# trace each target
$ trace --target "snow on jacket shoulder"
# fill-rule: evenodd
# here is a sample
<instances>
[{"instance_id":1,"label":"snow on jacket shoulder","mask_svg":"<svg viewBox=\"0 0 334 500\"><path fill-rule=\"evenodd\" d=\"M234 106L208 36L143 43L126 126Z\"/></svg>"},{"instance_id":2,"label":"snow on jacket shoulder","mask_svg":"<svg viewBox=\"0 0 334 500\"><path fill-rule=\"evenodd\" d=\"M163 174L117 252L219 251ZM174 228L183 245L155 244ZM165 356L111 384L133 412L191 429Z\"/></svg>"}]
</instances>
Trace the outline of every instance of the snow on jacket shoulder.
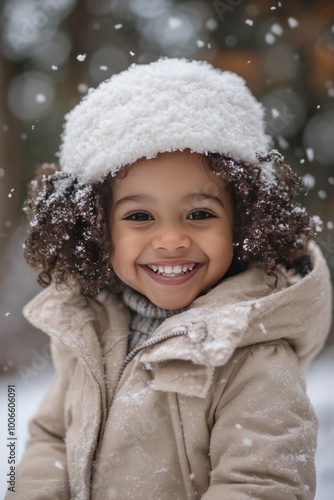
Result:
<instances>
[{"instance_id":1,"label":"snow on jacket shoulder","mask_svg":"<svg viewBox=\"0 0 334 500\"><path fill-rule=\"evenodd\" d=\"M99 303L82 297L74 291L60 293L49 287L25 307L25 317L52 337L56 378L31 424L31 439L17 473L17 499L126 499L130 498L230 500L257 499L313 499L315 487L314 455L316 444L316 418L306 394L301 368L305 367L323 346L331 322L331 288L328 269L319 249L314 243L310 248L313 269L305 278L293 279L283 270L278 270L278 287L273 289L273 277L267 277L259 267L252 267L240 275L226 279L206 294L195 300L189 310L168 319L156 330L150 340L126 357L129 312L116 296L108 295Z\"/></svg>"}]
</instances>

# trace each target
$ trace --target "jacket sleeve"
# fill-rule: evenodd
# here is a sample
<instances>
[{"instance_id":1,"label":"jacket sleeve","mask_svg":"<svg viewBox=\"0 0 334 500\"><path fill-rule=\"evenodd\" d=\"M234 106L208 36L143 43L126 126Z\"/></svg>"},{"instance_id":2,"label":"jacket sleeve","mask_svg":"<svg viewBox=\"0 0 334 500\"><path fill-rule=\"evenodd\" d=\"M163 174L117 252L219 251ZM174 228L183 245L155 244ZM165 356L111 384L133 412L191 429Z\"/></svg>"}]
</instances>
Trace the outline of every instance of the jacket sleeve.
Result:
<instances>
[{"instance_id":1,"label":"jacket sleeve","mask_svg":"<svg viewBox=\"0 0 334 500\"><path fill-rule=\"evenodd\" d=\"M239 358L233 367L227 383L217 405L216 415L210 441L210 456L212 468L209 487L202 500L252 500L256 499L267 500L310 500L314 498L315 484L315 474L314 459L316 444L317 423L314 411L306 394L304 380L299 368L295 354L287 342L256 345Z\"/></svg>"},{"instance_id":2,"label":"jacket sleeve","mask_svg":"<svg viewBox=\"0 0 334 500\"><path fill-rule=\"evenodd\" d=\"M51 499L56 500L65 500L70 498L69 486L66 463L65 430L64 408L66 395L72 370L76 359L65 347L61 347L57 344L51 343L51 349L55 370L55 376L47 393L44 397L38 409L29 426L30 435L25 452L16 472L16 490L15 494L7 492L6 500L16 499L33 500Z\"/></svg>"}]
</instances>

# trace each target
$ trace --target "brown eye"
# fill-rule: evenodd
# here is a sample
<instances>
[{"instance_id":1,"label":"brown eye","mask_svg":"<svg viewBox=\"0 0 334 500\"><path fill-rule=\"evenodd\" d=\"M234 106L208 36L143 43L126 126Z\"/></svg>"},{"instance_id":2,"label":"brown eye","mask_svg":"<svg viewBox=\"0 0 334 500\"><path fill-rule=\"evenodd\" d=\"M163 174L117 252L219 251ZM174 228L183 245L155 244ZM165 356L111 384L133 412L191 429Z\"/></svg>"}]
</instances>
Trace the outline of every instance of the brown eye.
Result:
<instances>
[{"instance_id":1,"label":"brown eye","mask_svg":"<svg viewBox=\"0 0 334 500\"><path fill-rule=\"evenodd\" d=\"M152 216L148 213L147 212L137 211L139 212L134 212L128 215L124 218L125 220L140 221L145 221L154 220Z\"/></svg>"},{"instance_id":2,"label":"brown eye","mask_svg":"<svg viewBox=\"0 0 334 500\"><path fill-rule=\"evenodd\" d=\"M210 212L206 210L196 210L192 212L191 212L188 217L189 220L201 220L211 218L215 216Z\"/></svg>"}]
</instances>

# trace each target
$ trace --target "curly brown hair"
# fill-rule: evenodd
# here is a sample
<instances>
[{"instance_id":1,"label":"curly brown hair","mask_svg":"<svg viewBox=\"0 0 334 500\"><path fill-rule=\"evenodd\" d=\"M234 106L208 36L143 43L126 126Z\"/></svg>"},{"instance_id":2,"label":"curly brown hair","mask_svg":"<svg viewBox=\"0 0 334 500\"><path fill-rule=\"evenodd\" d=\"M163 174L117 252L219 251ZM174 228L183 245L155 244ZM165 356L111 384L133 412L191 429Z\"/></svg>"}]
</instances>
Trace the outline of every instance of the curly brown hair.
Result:
<instances>
[{"instance_id":1,"label":"curly brown hair","mask_svg":"<svg viewBox=\"0 0 334 500\"><path fill-rule=\"evenodd\" d=\"M74 281L79 285L82 294L93 297L105 288L114 289L120 283L108 262L112 246L108 225L111 196L112 176L108 176L100 183L85 185L79 183L75 176L59 171L58 166L44 164L39 170L35 179L31 182L25 209L31 221L24 252L28 264L39 271L38 282L45 287L52 282L58 285L68 285ZM294 268L302 274L307 274L311 265L307 254L307 243L316 236L316 223L295 199L297 193L303 189L300 178L291 169L277 151L272 151L267 156L259 157L257 164L238 162L227 156L214 153L206 155L208 165L226 184L232 195L234 207L234 254L231 266L225 277L240 272L253 262L261 264L268 274L273 274L277 263L289 268Z\"/></svg>"}]
</instances>

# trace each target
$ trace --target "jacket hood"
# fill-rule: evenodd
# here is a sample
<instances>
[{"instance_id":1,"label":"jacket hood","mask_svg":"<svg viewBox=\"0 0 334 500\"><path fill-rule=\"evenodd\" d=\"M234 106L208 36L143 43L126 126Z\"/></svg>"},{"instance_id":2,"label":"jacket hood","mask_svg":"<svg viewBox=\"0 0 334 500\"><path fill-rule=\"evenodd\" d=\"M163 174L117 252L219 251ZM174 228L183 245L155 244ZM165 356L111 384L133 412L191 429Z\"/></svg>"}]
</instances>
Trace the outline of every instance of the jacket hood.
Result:
<instances>
[{"instance_id":1,"label":"jacket hood","mask_svg":"<svg viewBox=\"0 0 334 500\"><path fill-rule=\"evenodd\" d=\"M275 276L268 276L263 269L257 266L252 266L242 273L226 279L207 293L194 301L188 310L165 320L141 350L140 361L144 363L159 363L171 360L179 360L190 361L194 364L212 367L224 365L231 357L236 348L285 339L293 346L302 368L306 368L323 346L331 325L332 307L332 291L329 271L325 260L318 246L314 243L309 243L309 249L313 270L305 277L296 276L282 267L276 269L278 280L274 289ZM25 317L36 327L43 330L51 336L57 338L80 354L94 371L94 362L90 352L97 349L96 323L103 317L110 323L117 323L117 336L126 335L129 322L129 313L117 296L106 294L96 309L96 302L81 296L77 290L57 291L51 286L35 297L23 310ZM98 378L104 376L99 369Z\"/></svg>"}]
</instances>

